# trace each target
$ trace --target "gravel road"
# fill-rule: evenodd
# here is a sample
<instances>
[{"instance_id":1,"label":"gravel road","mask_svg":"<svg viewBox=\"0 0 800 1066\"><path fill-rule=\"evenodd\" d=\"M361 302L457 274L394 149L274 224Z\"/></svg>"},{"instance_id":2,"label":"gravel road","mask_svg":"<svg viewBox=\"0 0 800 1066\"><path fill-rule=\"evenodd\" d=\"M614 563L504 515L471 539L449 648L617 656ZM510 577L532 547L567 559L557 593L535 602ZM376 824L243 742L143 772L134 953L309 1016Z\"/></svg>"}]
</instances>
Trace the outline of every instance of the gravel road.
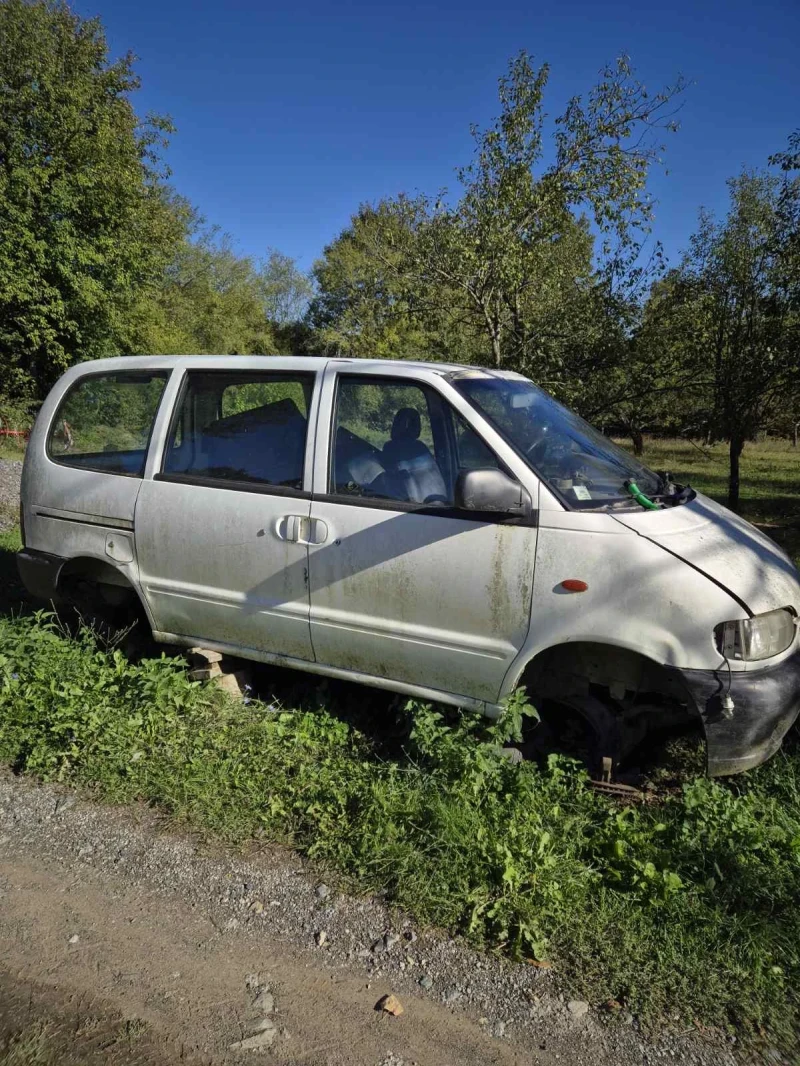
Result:
<instances>
[{"instance_id":1,"label":"gravel road","mask_svg":"<svg viewBox=\"0 0 800 1066\"><path fill-rule=\"evenodd\" d=\"M15 526L18 519L18 511L22 462L18 460L7 460L0 458L0 532Z\"/></svg>"},{"instance_id":2,"label":"gravel road","mask_svg":"<svg viewBox=\"0 0 800 1066\"><path fill-rule=\"evenodd\" d=\"M0 770L0 1040L19 1019L20 1005L55 1004L75 1034L85 1032L85 1019L116 1018L126 1034L144 1032L135 1061L152 1064L177 1060L210 1064L247 1061L253 1045L276 1064L312 1066L553 1066L640 1066L668 1062L691 1066L736 1066L735 1048L692 1031L648 1042L632 1017L609 1024L597 1010L561 997L554 973L480 954L459 940L419 928L375 899L347 895L288 850L262 850L245 856L178 832L145 807L109 808ZM374 1009L381 997L392 992L405 1009L399 1017Z\"/></svg>"}]
</instances>

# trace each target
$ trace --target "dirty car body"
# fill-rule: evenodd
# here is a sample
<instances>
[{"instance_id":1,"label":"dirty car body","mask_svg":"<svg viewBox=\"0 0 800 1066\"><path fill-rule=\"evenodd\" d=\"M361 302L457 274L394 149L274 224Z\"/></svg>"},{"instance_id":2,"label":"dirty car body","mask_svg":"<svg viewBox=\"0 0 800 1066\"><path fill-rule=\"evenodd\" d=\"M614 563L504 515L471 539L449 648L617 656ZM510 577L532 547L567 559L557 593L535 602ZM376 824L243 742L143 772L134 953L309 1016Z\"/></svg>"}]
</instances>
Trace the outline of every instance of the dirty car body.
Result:
<instances>
[{"instance_id":1,"label":"dirty car body","mask_svg":"<svg viewBox=\"0 0 800 1066\"><path fill-rule=\"evenodd\" d=\"M498 714L504 698L522 683L536 701L577 714L593 733L595 756L617 765L651 729L701 719L712 775L754 767L775 752L800 709L800 654L797 634L800 582L791 561L769 538L712 501L651 472L518 374L453 365L317 357L123 357L78 365L63 375L41 409L27 449L22 486L24 542L18 565L30 592L55 601L89 593L107 605L138 604L158 641L216 650Z\"/></svg>"}]
</instances>

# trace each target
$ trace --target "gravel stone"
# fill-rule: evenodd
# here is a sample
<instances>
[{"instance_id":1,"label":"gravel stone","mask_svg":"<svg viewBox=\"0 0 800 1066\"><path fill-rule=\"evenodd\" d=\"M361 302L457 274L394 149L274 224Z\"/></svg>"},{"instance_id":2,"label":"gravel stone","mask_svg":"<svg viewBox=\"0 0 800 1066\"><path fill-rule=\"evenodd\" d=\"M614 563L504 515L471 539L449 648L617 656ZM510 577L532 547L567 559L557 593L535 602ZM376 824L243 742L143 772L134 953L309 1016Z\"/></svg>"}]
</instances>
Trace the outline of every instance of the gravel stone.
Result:
<instances>
[{"instance_id":1,"label":"gravel stone","mask_svg":"<svg viewBox=\"0 0 800 1066\"><path fill-rule=\"evenodd\" d=\"M590 1007L589 1002L578 1000L570 1000L567 1005L567 1007L571 1015L576 1018L582 1018L588 1014Z\"/></svg>"},{"instance_id":2,"label":"gravel stone","mask_svg":"<svg viewBox=\"0 0 800 1066\"><path fill-rule=\"evenodd\" d=\"M274 1024L270 1022L269 1026L262 1031L248 1038L233 1043L229 1045L229 1050L234 1051L238 1051L259 1050L263 1048L270 1047L274 1041L276 1034L276 1030Z\"/></svg>"},{"instance_id":3,"label":"gravel stone","mask_svg":"<svg viewBox=\"0 0 800 1066\"><path fill-rule=\"evenodd\" d=\"M265 1017L256 1022L252 1027L256 1033L271 1031L275 1029L274 1023L269 1017Z\"/></svg>"},{"instance_id":4,"label":"gravel stone","mask_svg":"<svg viewBox=\"0 0 800 1066\"><path fill-rule=\"evenodd\" d=\"M0 459L0 531L11 529L17 524L22 466L22 461Z\"/></svg>"},{"instance_id":5,"label":"gravel stone","mask_svg":"<svg viewBox=\"0 0 800 1066\"><path fill-rule=\"evenodd\" d=\"M274 1010L274 997L268 990L264 989L258 993L253 1004L254 1008L266 1015L271 1014Z\"/></svg>"}]
</instances>

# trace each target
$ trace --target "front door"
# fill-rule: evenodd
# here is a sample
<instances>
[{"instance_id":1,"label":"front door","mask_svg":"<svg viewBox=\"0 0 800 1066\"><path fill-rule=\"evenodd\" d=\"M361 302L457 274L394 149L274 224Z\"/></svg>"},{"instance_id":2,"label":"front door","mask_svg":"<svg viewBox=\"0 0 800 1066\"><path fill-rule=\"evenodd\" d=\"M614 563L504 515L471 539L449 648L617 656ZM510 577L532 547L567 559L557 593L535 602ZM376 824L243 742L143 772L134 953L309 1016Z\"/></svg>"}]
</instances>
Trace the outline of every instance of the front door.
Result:
<instances>
[{"instance_id":1,"label":"front door","mask_svg":"<svg viewBox=\"0 0 800 1066\"><path fill-rule=\"evenodd\" d=\"M337 373L326 486L315 485L311 519L319 542L309 547L312 640L317 662L490 702L496 701L505 673L522 646L528 631L537 529L505 516L477 515L454 507L454 484L460 470L504 465L435 387L406 376L391 377L362 373Z\"/></svg>"},{"instance_id":2,"label":"front door","mask_svg":"<svg viewBox=\"0 0 800 1066\"><path fill-rule=\"evenodd\" d=\"M307 430L315 376L310 372L188 371L170 427L160 473L144 482L136 504L135 533L141 583L159 631L306 660L314 659L310 638L306 543L311 499L304 482L308 438Z\"/></svg>"}]
</instances>

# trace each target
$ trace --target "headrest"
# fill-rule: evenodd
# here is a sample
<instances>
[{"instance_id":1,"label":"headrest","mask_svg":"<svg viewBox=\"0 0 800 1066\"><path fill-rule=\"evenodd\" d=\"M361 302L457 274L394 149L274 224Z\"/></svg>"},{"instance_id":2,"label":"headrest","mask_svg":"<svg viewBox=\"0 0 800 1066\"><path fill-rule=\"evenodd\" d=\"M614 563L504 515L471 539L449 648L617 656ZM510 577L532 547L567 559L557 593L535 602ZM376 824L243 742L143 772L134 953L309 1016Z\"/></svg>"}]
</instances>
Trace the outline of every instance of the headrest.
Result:
<instances>
[{"instance_id":1,"label":"headrest","mask_svg":"<svg viewBox=\"0 0 800 1066\"><path fill-rule=\"evenodd\" d=\"M415 440L419 437L421 430L421 420L419 411L413 408L407 407L398 410L394 417L391 433L392 441L409 440Z\"/></svg>"}]
</instances>

